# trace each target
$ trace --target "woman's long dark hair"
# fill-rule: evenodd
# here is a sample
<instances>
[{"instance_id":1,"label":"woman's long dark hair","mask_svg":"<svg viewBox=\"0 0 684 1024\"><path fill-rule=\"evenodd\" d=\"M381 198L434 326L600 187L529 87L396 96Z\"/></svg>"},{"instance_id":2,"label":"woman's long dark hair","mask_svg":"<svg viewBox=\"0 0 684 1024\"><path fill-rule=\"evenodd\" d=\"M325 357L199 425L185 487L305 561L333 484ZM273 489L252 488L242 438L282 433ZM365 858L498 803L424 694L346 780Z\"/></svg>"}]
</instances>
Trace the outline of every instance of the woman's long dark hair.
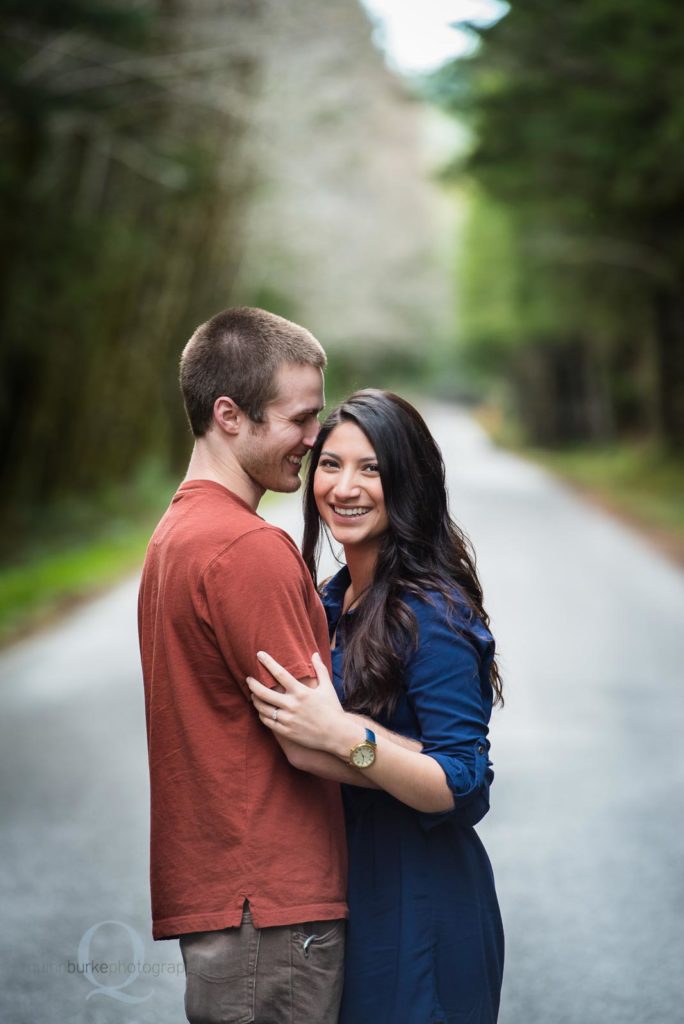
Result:
<instances>
[{"instance_id":1,"label":"woman's long dark hair","mask_svg":"<svg viewBox=\"0 0 684 1024\"><path fill-rule=\"evenodd\" d=\"M312 451L304 495L304 518L303 557L316 585L317 581L317 560L321 539L321 522L314 495L313 480L324 444L334 428L342 422L354 422L368 438L377 456L389 526L381 541L372 585L364 594L345 630L344 673L347 708L375 715L390 712L397 701L404 660L417 641L417 624L414 614L401 597L402 590L425 598L426 590L443 594L449 609L454 609L453 586L485 625L489 625L470 541L449 516L444 463L438 446L417 410L401 397L387 391L368 389L355 392L325 419ZM502 684L495 658L489 676L496 703L503 705Z\"/></svg>"}]
</instances>

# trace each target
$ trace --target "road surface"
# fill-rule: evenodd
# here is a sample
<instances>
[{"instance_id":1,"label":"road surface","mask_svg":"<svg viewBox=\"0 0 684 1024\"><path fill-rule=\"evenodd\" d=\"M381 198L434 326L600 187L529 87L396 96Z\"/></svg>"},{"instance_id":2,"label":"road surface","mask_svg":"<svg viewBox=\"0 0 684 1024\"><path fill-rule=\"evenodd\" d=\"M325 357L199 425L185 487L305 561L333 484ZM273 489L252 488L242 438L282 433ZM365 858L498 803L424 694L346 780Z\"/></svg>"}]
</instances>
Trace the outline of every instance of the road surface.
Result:
<instances>
[{"instance_id":1,"label":"road surface","mask_svg":"<svg viewBox=\"0 0 684 1024\"><path fill-rule=\"evenodd\" d=\"M678 1024L684 1017L684 575L625 527L585 504L539 469L492 447L467 415L435 405L428 414L447 460L452 511L473 539L504 672L507 704L493 719L492 740L496 773L492 810L479 829L494 865L507 936L507 965L500 1024ZM0 658L1 967L0 1022L8 1024L182 1024L183 979L176 942L151 941L147 877L148 794L143 705L135 633L136 580L130 580ZM266 506L265 515L297 533L298 498Z\"/></svg>"}]
</instances>

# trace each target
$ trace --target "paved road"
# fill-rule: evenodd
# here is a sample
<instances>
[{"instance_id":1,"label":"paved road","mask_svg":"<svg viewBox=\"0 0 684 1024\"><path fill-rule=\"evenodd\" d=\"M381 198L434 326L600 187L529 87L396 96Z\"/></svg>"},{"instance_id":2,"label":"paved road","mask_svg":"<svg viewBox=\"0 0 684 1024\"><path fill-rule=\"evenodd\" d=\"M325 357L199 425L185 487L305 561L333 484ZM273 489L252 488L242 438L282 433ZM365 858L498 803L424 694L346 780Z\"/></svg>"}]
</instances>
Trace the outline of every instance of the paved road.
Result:
<instances>
[{"instance_id":1,"label":"paved road","mask_svg":"<svg viewBox=\"0 0 684 1024\"><path fill-rule=\"evenodd\" d=\"M507 682L507 707L495 717L492 734L496 773L492 811L480 828L495 868L507 932L508 956L501 1024L678 1024L684 1020L684 637L684 577L637 537L579 500L536 468L491 448L468 417L435 406L429 417L447 458L453 511L474 540ZM0 1022L10 1024L183 1024L181 979L176 942L151 942L147 890L147 790L142 698L135 637L135 580L81 609L56 628L11 650L0 659L0 909ZM297 499L267 509L267 516L297 531Z\"/></svg>"}]
</instances>

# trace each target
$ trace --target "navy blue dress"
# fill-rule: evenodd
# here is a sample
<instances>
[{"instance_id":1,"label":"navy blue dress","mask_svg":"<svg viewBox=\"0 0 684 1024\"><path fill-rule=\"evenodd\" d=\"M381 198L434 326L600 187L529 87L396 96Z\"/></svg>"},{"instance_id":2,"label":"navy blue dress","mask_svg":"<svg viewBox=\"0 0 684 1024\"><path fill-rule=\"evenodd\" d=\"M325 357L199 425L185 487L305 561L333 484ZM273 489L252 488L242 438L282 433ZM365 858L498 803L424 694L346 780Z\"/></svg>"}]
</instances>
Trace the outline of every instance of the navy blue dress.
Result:
<instances>
[{"instance_id":1,"label":"navy blue dress","mask_svg":"<svg viewBox=\"0 0 684 1024\"><path fill-rule=\"evenodd\" d=\"M461 600L449 625L444 597L431 593L429 603L407 594L403 597L417 618L420 644L407 659L401 695L393 715L376 720L396 733L422 740L424 755L433 757L443 768L455 802L454 810L434 815L415 811L383 791L343 786L349 850L349 908L345 978L340 1024L439 1024L496 1024L503 968L503 933L491 866L485 850L473 827L489 809L488 791L493 775L488 758L488 722L493 704L488 672L495 644L488 631ZM345 566L324 588L322 597L332 635L340 619L344 594L351 580ZM343 619L333 652L334 684L342 700Z\"/></svg>"}]
</instances>

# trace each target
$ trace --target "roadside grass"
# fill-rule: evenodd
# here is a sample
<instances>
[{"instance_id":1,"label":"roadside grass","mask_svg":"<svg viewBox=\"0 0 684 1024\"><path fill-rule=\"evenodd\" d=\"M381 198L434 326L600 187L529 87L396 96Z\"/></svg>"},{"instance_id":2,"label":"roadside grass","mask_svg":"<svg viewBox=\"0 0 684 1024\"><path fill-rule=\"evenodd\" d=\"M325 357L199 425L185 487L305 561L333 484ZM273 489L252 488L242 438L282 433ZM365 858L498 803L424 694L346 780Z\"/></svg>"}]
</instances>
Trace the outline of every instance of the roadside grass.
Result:
<instances>
[{"instance_id":1,"label":"roadside grass","mask_svg":"<svg viewBox=\"0 0 684 1024\"><path fill-rule=\"evenodd\" d=\"M34 532L31 543L18 545L10 561L5 550L6 564L0 563L0 649L56 620L62 614L140 569L149 539L179 482L156 472L150 472L142 482L136 481L128 492L102 496L96 501L60 509L49 524ZM260 507L268 506L271 495L266 494Z\"/></svg>"},{"instance_id":2,"label":"roadside grass","mask_svg":"<svg viewBox=\"0 0 684 1024\"><path fill-rule=\"evenodd\" d=\"M15 511L14 520L3 533L0 551L0 646L4 646L49 623L65 611L135 571L141 565L150 535L177 486L167 467L151 460L142 466L126 484L118 483L95 495L68 495L48 509L28 508Z\"/></svg>"},{"instance_id":3,"label":"roadside grass","mask_svg":"<svg viewBox=\"0 0 684 1024\"><path fill-rule=\"evenodd\" d=\"M551 452L531 449L529 454L580 487L588 489L608 501L613 502L627 514L649 526L672 531L674 537L684 544L684 463L662 452L642 446L613 446L599 449L577 449L565 452Z\"/></svg>"},{"instance_id":4,"label":"roadside grass","mask_svg":"<svg viewBox=\"0 0 684 1024\"><path fill-rule=\"evenodd\" d=\"M526 445L518 430L486 407L478 415L479 420L495 442L539 463L576 488L586 497L641 531L674 560L684 564L684 460L651 443L634 441L605 445L579 446L560 449L548 449Z\"/></svg>"},{"instance_id":5,"label":"roadside grass","mask_svg":"<svg viewBox=\"0 0 684 1024\"><path fill-rule=\"evenodd\" d=\"M60 613L117 581L136 568L141 563L153 524L149 522L144 525L138 524L121 525L114 533L30 559L24 563L0 569L0 645L4 645L53 620Z\"/></svg>"},{"instance_id":6,"label":"roadside grass","mask_svg":"<svg viewBox=\"0 0 684 1024\"><path fill-rule=\"evenodd\" d=\"M167 476L151 473L123 500L120 494L114 502L105 500L75 514L73 508L66 517L71 528L55 528L47 541L39 538L29 549L18 547L10 564L0 565L0 647L54 620L63 612L135 571L141 565L149 537L176 486ZM532 459L578 489L583 495L639 529L672 558L684 565L684 461L644 443L553 450L526 446L517 431L488 406L477 412L478 418L495 442Z\"/></svg>"}]
</instances>

